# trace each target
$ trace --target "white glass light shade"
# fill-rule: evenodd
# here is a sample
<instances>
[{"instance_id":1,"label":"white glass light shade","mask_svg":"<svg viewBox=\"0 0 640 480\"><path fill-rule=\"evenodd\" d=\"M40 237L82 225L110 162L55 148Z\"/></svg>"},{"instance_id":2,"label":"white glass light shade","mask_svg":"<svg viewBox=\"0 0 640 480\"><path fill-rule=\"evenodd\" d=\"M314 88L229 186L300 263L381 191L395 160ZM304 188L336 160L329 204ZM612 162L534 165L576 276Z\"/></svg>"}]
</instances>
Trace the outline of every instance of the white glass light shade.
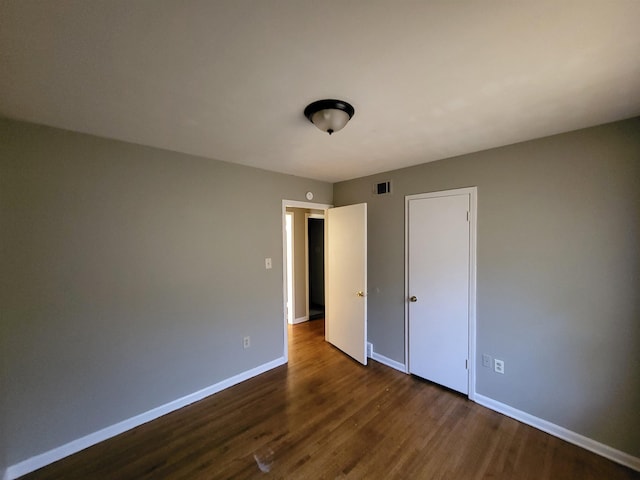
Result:
<instances>
[{"instance_id":1,"label":"white glass light shade","mask_svg":"<svg viewBox=\"0 0 640 480\"><path fill-rule=\"evenodd\" d=\"M311 120L316 127L322 131L330 133L336 132L342 129L346 125L350 118L347 112L336 109L325 109L317 112L312 115Z\"/></svg>"}]
</instances>

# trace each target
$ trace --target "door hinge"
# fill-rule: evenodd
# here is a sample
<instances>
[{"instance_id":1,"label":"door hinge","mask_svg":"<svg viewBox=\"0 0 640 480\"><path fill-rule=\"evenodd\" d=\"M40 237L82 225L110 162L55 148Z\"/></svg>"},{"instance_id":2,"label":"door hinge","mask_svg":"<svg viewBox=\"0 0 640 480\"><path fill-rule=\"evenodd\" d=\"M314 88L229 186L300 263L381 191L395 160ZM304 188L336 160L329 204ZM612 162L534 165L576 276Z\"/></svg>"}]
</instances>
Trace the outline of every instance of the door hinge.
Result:
<instances>
[{"instance_id":1,"label":"door hinge","mask_svg":"<svg viewBox=\"0 0 640 480\"><path fill-rule=\"evenodd\" d=\"M465 360L465 369L468 369L468 360Z\"/></svg>"},{"instance_id":2,"label":"door hinge","mask_svg":"<svg viewBox=\"0 0 640 480\"><path fill-rule=\"evenodd\" d=\"M470 219L470 213L468 210L466 213L466 218L468 222Z\"/></svg>"}]
</instances>

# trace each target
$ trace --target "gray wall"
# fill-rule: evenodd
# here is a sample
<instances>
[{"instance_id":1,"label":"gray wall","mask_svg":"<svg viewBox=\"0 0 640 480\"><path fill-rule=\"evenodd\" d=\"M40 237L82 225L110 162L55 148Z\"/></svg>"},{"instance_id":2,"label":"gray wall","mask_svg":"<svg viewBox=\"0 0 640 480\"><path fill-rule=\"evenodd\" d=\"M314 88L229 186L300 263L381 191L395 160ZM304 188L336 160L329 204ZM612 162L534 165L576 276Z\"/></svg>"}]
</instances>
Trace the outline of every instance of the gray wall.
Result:
<instances>
[{"instance_id":1,"label":"gray wall","mask_svg":"<svg viewBox=\"0 0 640 480\"><path fill-rule=\"evenodd\" d=\"M0 119L1 202L2 340L2 421L0 439L0 462L11 465L283 356L282 199L304 200L305 191L312 190L318 202L332 203L332 188L330 184L64 131ZM250 334L252 347L243 351L242 337ZM264 257L273 257L273 270L265 270Z\"/></svg>"},{"instance_id":2,"label":"gray wall","mask_svg":"<svg viewBox=\"0 0 640 480\"><path fill-rule=\"evenodd\" d=\"M404 364L404 195L478 185L477 315L477 392L636 456L640 456L640 212L640 119L634 119L500 148L336 184L333 191L336 206L368 201L369 243L369 339L377 352ZM480 356L483 352L504 360L506 372L503 376L481 367ZM392 179L394 191L390 196L373 197L371 191L372 183Z\"/></svg>"}]
</instances>

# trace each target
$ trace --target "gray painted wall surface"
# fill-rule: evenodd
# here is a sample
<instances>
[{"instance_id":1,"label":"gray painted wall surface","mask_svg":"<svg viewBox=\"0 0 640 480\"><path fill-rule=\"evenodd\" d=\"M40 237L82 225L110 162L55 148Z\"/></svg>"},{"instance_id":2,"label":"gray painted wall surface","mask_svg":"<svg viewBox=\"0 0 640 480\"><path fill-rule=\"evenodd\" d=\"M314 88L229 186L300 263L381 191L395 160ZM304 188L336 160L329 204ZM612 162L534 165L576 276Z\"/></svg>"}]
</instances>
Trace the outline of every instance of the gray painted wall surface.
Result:
<instances>
[{"instance_id":1,"label":"gray painted wall surface","mask_svg":"<svg viewBox=\"0 0 640 480\"><path fill-rule=\"evenodd\" d=\"M304 201L305 192L312 189L318 202L332 203L331 184L140 146L0 119L0 157L2 309L2 425L0 458L9 466L283 356L282 198ZM243 351L242 337L250 334L252 347ZM265 270L264 257L273 258L273 270Z\"/></svg>"},{"instance_id":2,"label":"gray painted wall surface","mask_svg":"<svg viewBox=\"0 0 640 480\"><path fill-rule=\"evenodd\" d=\"M377 352L404 364L404 195L471 186L478 186L477 299L477 392L636 456L640 456L640 196L640 118L620 122L339 183L333 187L336 206L368 201L369 339ZM504 360L506 374L500 375L480 366L482 352ZM374 198L371 193L373 182L393 181L393 194Z\"/></svg>"}]
</instances>

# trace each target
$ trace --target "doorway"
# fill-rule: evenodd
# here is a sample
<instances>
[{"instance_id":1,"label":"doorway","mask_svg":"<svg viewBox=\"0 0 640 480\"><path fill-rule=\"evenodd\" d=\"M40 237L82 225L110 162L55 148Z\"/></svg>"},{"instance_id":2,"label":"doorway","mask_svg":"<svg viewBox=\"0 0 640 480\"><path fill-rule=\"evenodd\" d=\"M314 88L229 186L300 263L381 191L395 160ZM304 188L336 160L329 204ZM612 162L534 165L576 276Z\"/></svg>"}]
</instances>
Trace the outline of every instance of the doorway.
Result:
<instances>
[{"instance_id":1,"label":"doorway","mask_svg":"<svg viewBox=\"0 0 640 480\"><path fill-rule=\"evenodd\" d=\"M405 200L406 250L406 347L408 372L465 394L473 399L475 387L475 282L476 187L408 196Z\"/></svg>"},{"instance_id":2,"label":"doorway","mask_svg":"<svg viewBox=\"0 0 640 480\"><path fill-rule=\"evenodd\" d=\"M309 286L309 267L308 228L307 223L311 219L323 220L327 210L332 205L287 200L283 200L283 275L284 279L283 290L285 319L284 342L284 357L288 362L288 345L289 329L298 324L307 322L315 312L310 309L310 300L317 300L318 291L310 295ZM324 309L322 315L317 317L317 321L324 321ZM322 244L323 249L321 253L324 257L324 231L323 232ZM324 303L324 291L323 296L322 303Z\"/></svg>"},{"instance_id":3,"label":"doorway","mask_svg":"<svg viewBox=\"0 0 640 480\"><path fill-rule=\"evenodd\" d=\"M324 210L298 207L287 206L285 212L286 248L285 264L287 283L287 306L290 310L287 315L289 324L296 324L310 320L324 318L325 309L324 278L324 248L325 243L324 234Z\"/></svg>"},{"instance_id":4,"label":"doorway","mask_svg":"<svg viewBox=\"0 0 640 480\"><path fill-rule=\"evenodd\" d=\"M306 214L306 230L307 234L306 251L306 263L307 269L306 273L307 285L307 313L309 320L323 319L325 315L325 270L324 266L325 260L324 233L324 215L314 214Z\"/></svg>"},{"instance_id":5,"label":"doorway","mask_svg":"<svg viewBox=\"0 0 640 480\"><path fill-rule=\"evenodd\" d=\"M294 239L292 251L294 272L288 276L286 219L288 210L293 212L293 232L296 228L295 209L318 209L317 215L325 215L327 221L324 227L324 253L325 293L324 297L325 311L324 319L325 333L325 340L364 365L367 363L366 346L367 315L366 302L367 214L367 204L359 204L333 208L329 205L283 200L282 206L283 256L283 295L284 333L283 356L286 363L289 358L288 343L289 331L296 327L295 323L302 323L309 319L308 314L299 317L300 312L295 306L293 325L287 321L286 307L289 297L293 299L292 305L297 305L300 292L295 286L296 248ZM294 276L293 293L288 294L288 279ZM308 293L308 288L304 288L302 293Z\"/></svg>"},{"instance_id":6,"label":"doorway","mask_svg":"<svg viewBox=\"0 0 640 480\"><path fill-rule=\"evenodd\" d=\"M324 242L326 254L324 258L326 295L325 296L325 340L362 364L367 365L367 260L367 203L332 208L328 205L282 200L282 206L283 292L283 311L286 313L287 297L286 213L289 208L294 210L293 230L295 231L295 209L308 208L321 210L328 220L324 230ZM295 325L289 325L284 314L284 355L285 363L289 358L288 344L289 330ZM295 285L293 295L297 297ZM301 323L309 318L302 317ZM294 258L296 249L294 240Z\"/></svg>"}]
</instances>

